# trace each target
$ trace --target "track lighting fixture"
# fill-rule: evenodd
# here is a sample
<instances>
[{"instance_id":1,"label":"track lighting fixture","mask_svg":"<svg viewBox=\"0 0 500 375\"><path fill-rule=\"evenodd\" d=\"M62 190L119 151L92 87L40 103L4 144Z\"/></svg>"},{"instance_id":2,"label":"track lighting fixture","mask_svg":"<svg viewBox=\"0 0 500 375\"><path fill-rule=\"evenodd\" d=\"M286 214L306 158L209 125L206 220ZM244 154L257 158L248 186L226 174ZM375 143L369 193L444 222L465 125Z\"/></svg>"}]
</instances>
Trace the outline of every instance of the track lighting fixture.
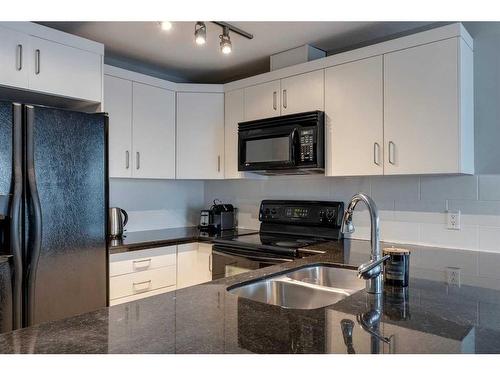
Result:
<instances>
[{"instance_id":1,"label":"track lighting fixture","mask_svg":"<svg viewBox=\"0 0 500 375\"><path fill-rule=\"evenodd\" d=\"M232 44L231 39L229 35L230 31L238 35L248 39L253 39L253 35L233 25L226 22L218 21L211 21L211 23L222 28L222 34L219 36L220 40L220 51L226 55L232 53ZM202 45L206 44L207 40L207 27L205 22L201 21L197 21L195 24L194 35L196 45ZM160 28L164 31L168 31L172 29L173 25L171 21L159 21L158 24Z\"/></svg>"},{"instance_id":2,"label":"track lighting fixture","mask_svg":"<svg viewBox=\"0 0 500 375\"><path fill-rule=\"evenodd\" d=\"M204 45L206 42L206 26L204 22L196 22L195 27L195 31L194 36L195 34L195 40L196 44L200 45Z\"/></svg>"},{"instance_id":3,"label":"track lighting fixture","mask_svg":"<svg viewBox=\"0 0 500 375\"><path fill-rule=\"evenodd\" d=\"M225 26L223 28L223 34L220 35L220 44L221 52L224 54L230 54L232 51L232 46L229 34L229 27Z\"/></svg>"},{"instance_id":4,"label":"track lighting fixture","mask_svg":"<svg viewBox=\"0 0 500 375\"><path fill-rule=\"evenodd\" d=\"M169 31L172 27L172 23L169 21L161 21L160 23L159 21L161 29L165 31Z\"/></svg>"}]
</instances>

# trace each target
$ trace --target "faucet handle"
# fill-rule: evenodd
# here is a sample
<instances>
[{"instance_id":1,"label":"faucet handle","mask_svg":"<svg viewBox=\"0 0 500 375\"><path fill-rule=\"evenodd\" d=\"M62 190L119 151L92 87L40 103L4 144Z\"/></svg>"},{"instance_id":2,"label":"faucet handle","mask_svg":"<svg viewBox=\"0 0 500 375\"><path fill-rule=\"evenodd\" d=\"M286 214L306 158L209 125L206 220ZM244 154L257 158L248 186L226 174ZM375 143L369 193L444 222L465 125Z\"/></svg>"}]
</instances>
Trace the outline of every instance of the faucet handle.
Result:
<instances>
[{"instance_id":1,"label":"faucet handle","mask_svg":"<svg viewBox=\"0 0 500 375\"><path fill-rule=\"evenodd\" d=\"M375 277L379 275L381 271L379 268L377 271L377 267L383 263L388 259L389 259L390 255L386 255L381 258L377 260L371 260L368 262L361 264L358 268L358 277L361 278L366 279L370 279Z\"/></svg>"}]
</instances>

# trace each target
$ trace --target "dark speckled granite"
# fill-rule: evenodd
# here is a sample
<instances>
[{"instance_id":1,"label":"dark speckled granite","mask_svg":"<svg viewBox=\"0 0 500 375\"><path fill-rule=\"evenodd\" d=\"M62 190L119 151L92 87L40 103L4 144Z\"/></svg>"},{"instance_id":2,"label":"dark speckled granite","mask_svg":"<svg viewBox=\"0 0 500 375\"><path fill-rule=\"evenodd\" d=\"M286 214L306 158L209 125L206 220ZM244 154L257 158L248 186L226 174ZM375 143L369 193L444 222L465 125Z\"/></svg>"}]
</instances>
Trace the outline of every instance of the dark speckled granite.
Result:
<instances>
[{"instance_id":1,"label":"dark speckled granite","mask_svg":"<svg viewBox=\"0 0 500 375\"><path fill-rule=\"evenodd\" d=\"M475 287L451 288L442 283L412 278L407 294L387 293L380 299L361 291L333 305L313 310L286 309L237 297L226 290L230 286L309 264L336 263L355 265L364 260L369 243L364 241L345 241L345 243L331 243L327 254L315 256L148 298L74 317L0 335L0 352L9 353L347 353L347 347L341 331L342 320L353 323L351 352L360 353L500 353L500 291ZM376 305L381 306L382 313L376 330L381 337L390 337L390 344L384 343L365 330L360 323L364 317L369 317Z\"/></svg>"},{"instance_id":2,"label":"dark speckled granite","mask_svg":"<svg viewBox=\"0 0 500 375\"><path fill-rule=\"evenodd\" d=\"M258 230L239 229L227 231L218 234L214 234L200 231L197 227L183 227L179 228L174 228L158 230L131 232L125 232L124 238L111 240L109 242L110 254L118 253L143 249L148 248L186 243L197 241L211 241L217 238L231 238L236 235L241 235L258 233Z\"/></svg>"}]
</instances>

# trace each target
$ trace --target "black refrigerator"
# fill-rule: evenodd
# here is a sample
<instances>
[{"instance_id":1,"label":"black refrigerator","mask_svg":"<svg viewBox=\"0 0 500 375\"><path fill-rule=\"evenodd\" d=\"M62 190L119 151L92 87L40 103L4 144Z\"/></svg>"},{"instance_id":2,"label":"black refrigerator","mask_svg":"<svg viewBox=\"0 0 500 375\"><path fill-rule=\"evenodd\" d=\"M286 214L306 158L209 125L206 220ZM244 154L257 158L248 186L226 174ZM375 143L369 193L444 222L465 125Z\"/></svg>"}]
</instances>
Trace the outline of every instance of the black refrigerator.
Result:
<instances>
[{"instance_id":1,"label":"black refrigerator","mask_svg":"<svg viewBox=\"0 0 500 375\"><path fill-rule=\"evenodd\" d=\"M107 211L108 203L107 133L108 125L107 115L83 113L47 107L5 102L0 102L0 254L8 256L11 270L11 283L5 282L0 285L2 321L2 327L10 326L15 329L47 321L55 320L94 310L107 305L108 295Z\"/></svg>"}]
</instances>

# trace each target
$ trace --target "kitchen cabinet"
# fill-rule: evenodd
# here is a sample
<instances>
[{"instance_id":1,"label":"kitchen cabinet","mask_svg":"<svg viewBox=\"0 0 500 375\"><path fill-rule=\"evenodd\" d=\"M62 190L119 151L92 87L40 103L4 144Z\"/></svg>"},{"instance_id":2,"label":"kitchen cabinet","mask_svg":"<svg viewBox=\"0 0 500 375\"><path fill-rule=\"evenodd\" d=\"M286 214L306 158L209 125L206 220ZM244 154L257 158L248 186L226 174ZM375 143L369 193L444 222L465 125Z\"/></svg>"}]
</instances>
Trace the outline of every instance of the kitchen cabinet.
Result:
<instances>
[{"instance_id":1,"label":"kitchen cabinet","mask_svg":"<svg viewBox=\"0 0 500 375\"><path fill-rule=\"evenodd\" d=\"M2 66L0 70L0 84L8 86L27 88L28 86L28 77L31 67L30 68L31 59L27 58L29 47L29 37L25 34L6 28L0 27L0 61L2 61Z\"/></svg>"},{"instance_id":2,"label":"kitchen cabinet","mask_svg":"<svg viewBox=\"0 0 500 375\"><path fill-rule=\"evenodd\" d=\"M77 98L97 102L101 102L102 92L102 56L94 53L55 42L40 38L31 36L30 39L30 52L26 57L27 60L32 60L31 69L31 73L29 76L29 89L47 93L53 93L62 96Z\"/></svg>"},{"instance_id":3,"label":"kitchen cabinet","mask_svg":"<svg viewBox=\"0 0 500 375\"><path fill-rule=\"evenodd\" d=\"M182 244L177 246L177 289L178 289L207 282L212 280L212 245L207 243L190 243L188 244Z\"/></svg>"},{"instance_id":4,"label":"kitchen cabinet","mask_svg":"<svg viewBox=\"0 0 500 375\"><path fill-rule=\"evenodd\" d=\"M140 83L134 82L133 87L132 121L133 127L133 176L139 178L158 178L171 179L175 178L175 92Z\"/></svg>"},{"instance_id":5,"label":"kitchen cabinet","mask_svg":"<svg viewBox=\"0 0 500 375\"><path fill-rule=\"evenodd\" d=\"M177 277L177 246L173 246L161 247L121 253L110 255L109 275L110 277L109 290L110 298L110 305L115 305L175 290Z\"/></svg>"},{"instance_id":6,"label":"kitchen cabinet","mask_svg":"<svg viewBox=\"0 0 500 375\"><path fill-rule=\"evenodd\" d=\"M462 38L452 38L390 53L384 55L384 147L385 175L409 174L473 173L474 167L473 94L473 58L472 51Z\"/></svg>"},{"instance_id":7,"label":"kitchen cabinet","mask_svg":"<svg viewBox=\"0 0 500 375\"><path fill-rule=\"evenodd\" d=\"M110 177L132 177L131 159L132 147L132 82L128 80L123 79L112 76L104 75L104 101L106 111L109 115L109 173Z\"/></svg>"},{"instance_id":8,"label":"kitchen cabinet","mask_svg":"<svg viewBox=\"0 0 500 375\"><path fill-rule=\"evenodd\" d=\"M175 95L173 91L109 75L105 75L105 88L104 93L105 109L109 114L109 173L110 177L171 179L175 178Z\"/></svg>"},{"instance_id":9,"label":"kitchen cabinet","mask_svg":"<svg viewBox=\"0 0 500 375\"><path fill-rule=\"evenodd\" d=\"M383 174L384 167L383 156L383 137L384 133L383 114L383 56L377 56L370 58L339 65L326 69L325 76L326 151L326 175L331 176L348 176L379 175Z\"/></svg>"},{"instance_id":10,"label":"kitchen cabinet","mask_svg":"<svg viewBox=\"0 0 500 375\"><path fill-rule=\"evenodd\" d=\"M303 112L318 110L323 110L324 106L324 69L318 70L285 78L251 86L244 89L244 101L245 121L253 120Z\"/></svg>"},{"instance_id":11,"label":"kitchen cabinet","mask_svg":"<svg viewBox=\"0 0 500 375\"><path fill-rule=\"evenodd\" d=\"M225 93L225 146L224 171L226 179L235 179L243 177L243 172L238 172L238 123L244 121L244 90L241 89Z\"/></svg>"},{"instance_id":12,"label":"kitchen cabinet","mask_svg":"<svg viewBox=\"0 0 500 375\"><path fill-rule=\"evenodd\" d=\"M281 87L280 80L277 80L268 82L244 88L244 93L245 101L244 105L245 115L245 121L249 121L258 119L278 116L281 114L280 87Z\"/></svg>"},{"instance_id":13,"label":"kitchen cabinet","mask_svg":"<svg viewBox=\"0 0 500 375\"><path fill-rule=\"evenodd\" d=\"M281 80L281 115L285 115L318 110L324 110L324 69L314 71L285 78Z\"/></svg>"},{"instance_id":14,"label":"kitchen cabinet","mask_svg":"<svg viewBox=\"0 0 500 375\"><path fill-rule=\"evenodd\" d=\"M209 92L177 92L177 99L177 175L177 179L222 179L224 175L224 94Z\"/></svg>"},{"instance_id":15,"label":"kitchen cabinet","mask_svg":"<svg viewBox=\"0 0 500 375\"><path fill-rule=\"evenodd\" d=\"M0 85L35 92L81 100L93 103L102 103L103 75L103 62L104 46L98 43L47 28L43 26L27 22L2 22L0 28L0 61L2 61L2 68L0 72Z\"/></svg>"}]
</instances>

